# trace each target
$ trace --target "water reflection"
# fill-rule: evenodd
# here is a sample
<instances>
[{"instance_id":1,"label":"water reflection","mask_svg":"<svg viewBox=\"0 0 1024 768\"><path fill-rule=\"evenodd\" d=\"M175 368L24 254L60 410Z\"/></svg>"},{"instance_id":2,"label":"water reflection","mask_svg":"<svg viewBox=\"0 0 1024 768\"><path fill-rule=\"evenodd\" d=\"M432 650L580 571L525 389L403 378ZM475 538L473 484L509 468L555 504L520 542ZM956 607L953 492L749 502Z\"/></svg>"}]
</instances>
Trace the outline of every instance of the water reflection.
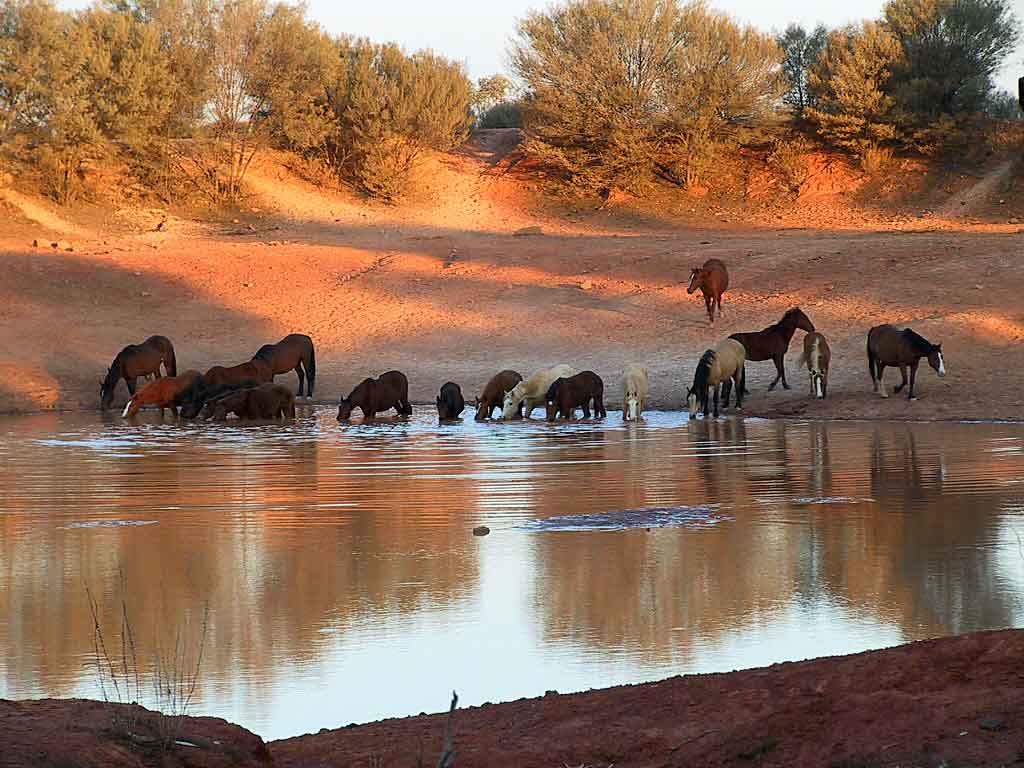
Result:
<instances>
[{"instance_id":1,"label":"water reflection","mask_svg":"<svg viewBox=\"0 0 1024 768\"><path fill-rule=\"evenodd\" d=\"M0 696L98 695L92 659L92 621L84 586L98 594L103 632L116 637L122 591L144 660L179 627L196 644L206 606L211 610L198 708L277 737L350 722L444 707L443 693L455 685L468 703L763 663L1020 623L1022 475L1024 448L1015 426L769 422L756 420L688 420L678 414L654 414L642 425L601 422L552 427L543 423L438 425L431 417L341 427L327 411L308 414L290 426L130 425L89 416L8 418L0 427ZM554 531L531 520L658 507L707 509L700 517L678 516L670 527ZM494 530L485 540L469 535L482 522Z\"/></svg>"}]
</instances>

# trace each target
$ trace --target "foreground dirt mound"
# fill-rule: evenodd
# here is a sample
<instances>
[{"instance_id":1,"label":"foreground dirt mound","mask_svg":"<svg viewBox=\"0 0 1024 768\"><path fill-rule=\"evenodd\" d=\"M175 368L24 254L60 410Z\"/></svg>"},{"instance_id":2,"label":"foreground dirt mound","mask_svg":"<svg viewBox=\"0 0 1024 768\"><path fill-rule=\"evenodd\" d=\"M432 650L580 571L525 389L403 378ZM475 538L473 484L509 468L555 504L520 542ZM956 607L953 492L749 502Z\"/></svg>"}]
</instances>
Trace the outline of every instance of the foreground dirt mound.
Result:
<instances>
[{"instance_id":1,"label":"foreground dirt mound","mask_svg":"<svg viewBox=\"0 0 1024 768\"><path fill-rule=\"evenodd\" d=\"M184 718L176 732L180 745L165 749L161 743L161 716L139 706L110 704L84 700L42 700L17 702L0 700L0 765L4 768L19 766L39 768L138 768L153 766L168 768L243 768L274 765L262 739L221 719L204 717Z\"/></svg>"},{"instance_id":2,"label":"foreground dirt mound","mask_svg":"<svg viewBox=\"0 0 1024 768\"><path fill-rule=\"evenodd\" d=\"M887 650L725 674L673 678L662 682L486 706L457 713L455 744L459 766L686 766L1014 766L1024 760L1024 677L1021 673L1024 631L1004 631L918 643ZM441 748L445 715L431 715L347 728L269 744L277 766L293 768L332 765L412 765L422 742L426 764L433 765Z\"/></svg>"}]
</instances>

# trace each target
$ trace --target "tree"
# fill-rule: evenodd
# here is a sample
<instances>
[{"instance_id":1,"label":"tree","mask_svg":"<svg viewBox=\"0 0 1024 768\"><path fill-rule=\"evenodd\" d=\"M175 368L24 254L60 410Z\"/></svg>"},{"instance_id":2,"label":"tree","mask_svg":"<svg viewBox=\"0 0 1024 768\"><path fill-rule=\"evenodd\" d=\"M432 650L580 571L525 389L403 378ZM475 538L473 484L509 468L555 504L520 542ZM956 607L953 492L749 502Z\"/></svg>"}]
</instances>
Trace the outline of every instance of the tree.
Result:
<instances>
[{"instance_id":1,"label":"tree","mask_svg":"<svg viewBox=\"0 0 1024 768\"><path fill-rule=\"evenodd\" d=\"M838 146L852 150L863 159L868 152L897 137L895 105L887 90L893 66L900 56L899 42L886 27L877 23L865 22L859 26L850 26L830 34L817 62L808 73L808 84L818 102L818 107L806 109L807 116L816 123L820 135Z\"/></svg>"},{"instance_id":2,"label":"tree","mask_svg":"<svg viewBox=\"0 0 1024 768\"><path fill-rule=\"evenodd\" d=\"M513 89L513 84L505 75L497 74L492 76L479 79L473 91L472 103L474 111L478 119L490 110L500 104L507 101Z\"/></svg>"},{"instance_id":3,"label":"tree","mask_svg":"<svg viewBox=\"0 0 1024 768\"><path fill-rule=\"evenodd\" d=\"M562 174L573 186L606 194L614 188L640 190L656 170L692 182L716 142L728 138L739 125L761 119L779 96L778 50L772 41L749 28L743 29L722 14L709 12L699 3L681 7L676 0L571 0L543 12L535 12L521 22L511 56L514 69L528 88L523 101L527 151Z\"/></svg>"},{"instance_id":4,"label":"tree","mask_svg":"<svg viewBox=\"0 0 1024 768\"><path fill-rule=\"evenodd\" d=\"M828 33L824 25L817 25L809 34L803 26L791 23L782 34L778 35L775 39L783 55L782 68L787 80L788 88L783 97L784 103L790 107L797 118L802 118L806 108L816 106L816 100L808 82L808 74L825 45Z\"/></svg>"}]
</instances>

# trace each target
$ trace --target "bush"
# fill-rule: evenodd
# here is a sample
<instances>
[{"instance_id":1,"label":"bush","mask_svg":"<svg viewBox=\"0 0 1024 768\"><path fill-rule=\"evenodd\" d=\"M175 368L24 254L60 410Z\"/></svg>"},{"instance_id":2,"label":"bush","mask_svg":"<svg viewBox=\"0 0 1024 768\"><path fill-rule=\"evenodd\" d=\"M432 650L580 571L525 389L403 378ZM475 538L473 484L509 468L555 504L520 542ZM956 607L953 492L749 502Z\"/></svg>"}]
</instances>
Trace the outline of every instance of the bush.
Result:
<instances>
[{"instance_id":1,"label":"bush","mask_svg":"<svg viewBox=\"0 0 1024 768\"><path fill-rule=\"evenodd\" d=\"M518 101L504 101L492 106L479 117L477 127L484 129L503 128L522 128L522 104Z\"/></svg>"},{"instance_id":2,"label":"bush","mask_svg":"<svg viewBox=\"0 0 1024 768\"><path fill-rule=\"evenodd\" d=\"M544 12L533 13L520 24L511 62L526 86L523 122L528 133L525 150L561 173L573 185L585 191L609 192L614 188L640 192L656 172L681 183L695 183L723 143L734 141L737 127L764 119L781 95L780 55L772 40L698 4L682 6L675 0L571 0Z\"/></svg>"}]
</instances>

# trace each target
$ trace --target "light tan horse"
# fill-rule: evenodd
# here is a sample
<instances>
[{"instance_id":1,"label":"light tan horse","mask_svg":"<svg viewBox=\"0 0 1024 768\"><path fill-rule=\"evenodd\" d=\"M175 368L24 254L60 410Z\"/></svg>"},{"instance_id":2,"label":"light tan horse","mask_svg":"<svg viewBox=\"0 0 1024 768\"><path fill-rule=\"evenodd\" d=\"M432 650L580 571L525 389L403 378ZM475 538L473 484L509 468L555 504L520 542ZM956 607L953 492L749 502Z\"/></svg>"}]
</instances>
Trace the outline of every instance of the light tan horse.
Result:
<instances>
[{"instance_id":1,"label":"light tan horse","mask_svg":"<svg viewBox=\"0 0 1024 768\"><path fill-rule=\"evenodd\" d=\"M722 384L722 393L723 407L728 408L732 383L736 384L736 407L741 410L745 379L745 367L746 353L744 347L740 342L730 338L718 344L714 350L707 350L702 356L695 371L693 386L687 390L687 399L690 416L696 416L698 407L701 407L704 416L708 417L709 401L713 398L715 418L719 416L719 388Z\"/></svg>"},{"instance_id":2,"label":"light tan horse","mask_svg":"<svg viewBox=\"0 0 1024 768\"><path fill-rule=\"evenodd\" d=\"M553 382L559 378L567 378L574 375L578 372L566 363L539 371L525 381L521 381L504 395L502 419L509 420L515 417L521 402L525 405L523 414L524 418L529 418L532 411L535 407L545 405L547 392Z\"/></svg>"},{"instance_id":3,"label":"light tan horse","mask_svg":"<svg viewBox=\"0 0 1024 768\"><path fill-rule=\"evenodd\" d=\"M640 365L629 365L623 373L623 389L624 393L623 410L623 421L639 421L642 416L648 393L648 370Z\"/></svg>"},{"instance_id":4,"label":"light tan horse","mask_svg":"<svg viewBox=\"0 0 1024 768\"><path fill-rule=\"evenodd\" d=\"M831 357L830 347L824 335L818 332L813 332L805 335L803 342L803 352L800 359L800 364L806 366L809 374L811 396L820 399L825 399L827 395L828 375Z\"/></svg>"}]
</instances>

